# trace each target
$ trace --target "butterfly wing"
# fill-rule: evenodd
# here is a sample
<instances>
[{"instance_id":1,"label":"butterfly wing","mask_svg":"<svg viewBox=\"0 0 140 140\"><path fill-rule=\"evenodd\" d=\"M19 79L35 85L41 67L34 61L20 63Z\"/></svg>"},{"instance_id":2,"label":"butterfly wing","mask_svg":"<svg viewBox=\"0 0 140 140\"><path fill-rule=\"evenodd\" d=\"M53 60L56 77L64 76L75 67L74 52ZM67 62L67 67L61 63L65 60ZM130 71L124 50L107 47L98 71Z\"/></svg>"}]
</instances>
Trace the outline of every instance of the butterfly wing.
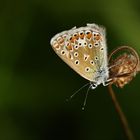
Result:
<instances>
[{"instance_id":1,"label":"butterfly wing","mask_svg":"<svg viewBox=\"0 0 140 140\"><path fill-rule=\"evenodd\" d=\"M59 57L73 69L79 74L86 79L90 81L94 81L94 79L96 76L96 72L103 67L107 68L107 54L106 47L105 32L104 28L97 26L99 25L93 24L87 24L87 26L78 28L75 27L70 30L62 32L54 36L51 40L51 45L54 50Z\"/></svg>"}]
</instances>

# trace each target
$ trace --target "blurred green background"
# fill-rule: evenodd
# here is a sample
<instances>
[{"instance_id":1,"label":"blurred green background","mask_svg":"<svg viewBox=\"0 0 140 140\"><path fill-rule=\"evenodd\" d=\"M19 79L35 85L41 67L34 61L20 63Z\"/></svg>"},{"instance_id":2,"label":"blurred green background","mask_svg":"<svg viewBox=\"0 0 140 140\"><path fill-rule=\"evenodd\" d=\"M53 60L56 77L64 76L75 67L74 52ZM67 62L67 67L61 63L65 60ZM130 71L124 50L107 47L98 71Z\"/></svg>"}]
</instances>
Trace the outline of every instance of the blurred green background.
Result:
<instances>
[{"instance_id":1,"label":"blurred green background","mask_svg":"<svg viewBox=\"0 0 140 140\"><path fill-rule=\"evenodd\" d=\"M100 86L95 90L91 90L89 94L85 111L81 110L86 91L86 87L69 102L65 102L66 98L73 94L78 89L83 85L88 82L77 74L64 63L53 51L49 43L52 36L61 31L69 29L75 26L79 27L84 26L88 23L97 23L105 26L107 31L107 36L108 52L121 45L129 45L135 48L140 54L140 2L135 0L119 0L115 1L111 0L58 0L54 1L50 0L1 0L0 3L0 140L57 140L55 139L68 140L127 140L117 114L115 111L112 101L108 93L107 87ZM140 95L139 89L140 75L137 75L132 82L123 89L112 88L117 92L117 97L122 108L128 120L135 137L138 140L140 139Z\"/></svg>"}]
</instances>

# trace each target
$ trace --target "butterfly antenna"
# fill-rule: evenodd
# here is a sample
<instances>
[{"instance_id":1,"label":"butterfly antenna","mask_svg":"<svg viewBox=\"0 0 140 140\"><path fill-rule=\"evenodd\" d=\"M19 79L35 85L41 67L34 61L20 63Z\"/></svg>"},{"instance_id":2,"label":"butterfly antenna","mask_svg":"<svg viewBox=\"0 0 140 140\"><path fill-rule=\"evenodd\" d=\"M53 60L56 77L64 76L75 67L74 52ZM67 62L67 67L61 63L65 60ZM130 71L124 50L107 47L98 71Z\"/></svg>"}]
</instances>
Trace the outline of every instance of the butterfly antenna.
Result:
<instances>
[{"instance_id":1,"label":"butterfly antenna","mask_svg":"<svg viewBox=\"0 0 140 140\"><path fill-rule=\"evenodd\" d=\"M91 85L90 85L87 90L84 101L82 109L83 111L85 108L85 106L86 104L89 91L91 89Z\"/></svg>"},{"instance_id":2,"label":"butterfly antenna","mask_svg":"<svg viewBox=\"0 0 140 140\"><path fill-rule=\"evenodd\" d=\"M74 91L74 95L73 93L68 99L65 100L67 101L71 100L77 93L85 87L91 83L88 83L84 85L75 92Z\"/></svg>"}]
</instances>

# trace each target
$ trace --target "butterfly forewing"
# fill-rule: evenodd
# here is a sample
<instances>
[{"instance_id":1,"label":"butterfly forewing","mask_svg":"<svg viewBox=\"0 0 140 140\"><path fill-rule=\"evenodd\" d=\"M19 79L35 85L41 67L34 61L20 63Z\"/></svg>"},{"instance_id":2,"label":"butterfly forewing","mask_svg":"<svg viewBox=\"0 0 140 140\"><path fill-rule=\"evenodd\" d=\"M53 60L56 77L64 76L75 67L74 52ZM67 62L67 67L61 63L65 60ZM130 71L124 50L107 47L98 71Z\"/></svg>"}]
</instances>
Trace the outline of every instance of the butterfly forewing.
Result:
<instances>
[{"instance_id":1,"label":"butterfly forewing","mask_svg":"<svg viewBox=\"0 0 140 140\"><path fill-rule=\"evenodd\" d=\"M97 26L99 25L93 24L87 24L87 26L78 28L75 27L70 30L62 32L56 35L51 39L51 43L52 47L58 56L73 69L79 74L86 79L90 81L94 81L94 77L96 76L96 71L97 71L103 67L107 67L107 55L105 37L105 32L104 28Z\"/></svg>"}]
</instances>

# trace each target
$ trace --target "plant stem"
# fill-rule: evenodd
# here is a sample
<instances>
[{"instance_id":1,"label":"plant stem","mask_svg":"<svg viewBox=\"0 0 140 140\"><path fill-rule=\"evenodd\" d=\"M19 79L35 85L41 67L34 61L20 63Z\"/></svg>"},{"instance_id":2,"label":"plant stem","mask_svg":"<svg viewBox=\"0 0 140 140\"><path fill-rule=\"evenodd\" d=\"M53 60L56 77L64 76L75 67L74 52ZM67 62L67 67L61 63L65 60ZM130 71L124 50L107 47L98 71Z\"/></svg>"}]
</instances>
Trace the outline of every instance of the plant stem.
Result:
<instances>
[{"instance_id":1,"label":"plant stem","mask_svg":"<svg viewBox=\"0 0 140 140\"><path fill-rule=\"evenodd\" d=\"M135 140L132 132L130 128L127 120L118 102L114 92L112 88L112 85L109 85L108 87L110 95L114 104L116 110L118 114L123 127L126 135L128 139L129 140Z\"/></svg>"}]
</instances>

